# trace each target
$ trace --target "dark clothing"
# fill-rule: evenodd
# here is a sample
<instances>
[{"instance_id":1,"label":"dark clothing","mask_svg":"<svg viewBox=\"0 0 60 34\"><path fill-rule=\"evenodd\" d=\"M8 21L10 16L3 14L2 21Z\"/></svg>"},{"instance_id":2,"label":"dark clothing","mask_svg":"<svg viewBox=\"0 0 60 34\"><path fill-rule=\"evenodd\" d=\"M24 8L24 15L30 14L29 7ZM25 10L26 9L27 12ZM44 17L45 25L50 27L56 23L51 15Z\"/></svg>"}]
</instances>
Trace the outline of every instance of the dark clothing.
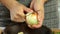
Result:
<instances>
[{"instance_id":1,"label":"dark clothing","mask_svg":"<svg viewBox=\"0 0 60 34\"><path fill-rule=\"evenodd\" d=\"M52 34L52 32L48 27L44 26L43 26L40 28L36 29L32 29L28 27L26 23L19 23L21 24L16 24L7 26L3 33L8 34L18 34L19 32L23 32L25 34Z\"/></svg>"},{"instance_id":2,"label":"dark clothing","mask_svg":"<svg viewBox=\"0 0 60 34\"><path fill-rule=\"evenodd\" d=\"M4 26L9 23L10 19L10 14L8 9L2 5L0 5L0 27Z\"/></svg>"}]
</instances>

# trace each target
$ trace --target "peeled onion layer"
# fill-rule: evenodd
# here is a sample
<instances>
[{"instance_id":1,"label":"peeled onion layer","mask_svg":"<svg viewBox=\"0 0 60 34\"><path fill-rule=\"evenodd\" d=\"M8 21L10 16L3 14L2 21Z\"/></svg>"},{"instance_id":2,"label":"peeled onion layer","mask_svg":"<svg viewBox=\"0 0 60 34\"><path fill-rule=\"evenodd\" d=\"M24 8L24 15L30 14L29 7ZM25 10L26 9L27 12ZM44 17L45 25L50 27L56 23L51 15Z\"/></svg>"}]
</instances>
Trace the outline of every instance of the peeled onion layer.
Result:
<instances>
[{"instance_id":1,"label":"peeled onion layer","mask_svg":"<svg viewBox=\"0 0 60 34\"><path fill-rule=\"evenodd\" d=\"M27 16L26 17L27 23L31 25L36 24L38 24L37 15L36 13L32 13Z\"/></svg>"},{"instance_id":2,"label":"peeled onion layer","mask_svg":"<svg viewBox=\"0 0 60 34\"><path fill-rule=\"evenodd\" d=\"M18 34L25 34L23 32L19 32Z\"/></svg>"}]
</instances>

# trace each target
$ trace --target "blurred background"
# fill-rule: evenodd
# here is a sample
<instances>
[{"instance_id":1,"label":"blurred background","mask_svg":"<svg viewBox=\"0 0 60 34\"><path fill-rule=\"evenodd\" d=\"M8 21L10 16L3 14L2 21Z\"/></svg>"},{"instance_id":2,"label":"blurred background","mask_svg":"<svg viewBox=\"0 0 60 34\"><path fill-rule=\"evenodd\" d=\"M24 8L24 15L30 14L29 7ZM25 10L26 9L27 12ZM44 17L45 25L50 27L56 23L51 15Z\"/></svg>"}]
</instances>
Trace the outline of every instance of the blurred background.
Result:
<instances>
[{"instance_id":1,"label":"blurred background","mask_svg":"<svg viewBox=\"0 0 60 34\"><path fill-rule=\"evenodd\" d=\"M44 25L45 25L50 28L55 28L60 29L60 0L50 0L52 1L48 1L45 5L45 14Z\"/></svg>"}]
</instances>

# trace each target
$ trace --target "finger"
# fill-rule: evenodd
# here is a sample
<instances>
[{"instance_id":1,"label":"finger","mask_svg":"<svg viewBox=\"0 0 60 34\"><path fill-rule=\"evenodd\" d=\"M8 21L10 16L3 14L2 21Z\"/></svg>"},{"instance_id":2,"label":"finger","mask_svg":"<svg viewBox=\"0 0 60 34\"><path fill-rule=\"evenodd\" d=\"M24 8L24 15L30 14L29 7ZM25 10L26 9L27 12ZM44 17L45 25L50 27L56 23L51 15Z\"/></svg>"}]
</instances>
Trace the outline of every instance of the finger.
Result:
<instances>
[{"instance_id":1,"label":"finger","mask_svg":"<svg viewBox=\"0 0 60 34\"><path fill-rule=\"evenodd\" d=\"M25 15L23 11L25 10L21 9L23 8L19 9L18 10L16 13L16 15L21 17L25 17Z\"/></svg>"},{"instance_id":2,"label":"finger","mask_svg":"<svg viewBox=\"0 0 60 34\"><path fill-rule=\"evenodd\" d=\"M34 1L32 0L31 5L30 3L30 8L33 9L34 3Z\"/></svg>"},{"instance_id":3,"label":"finger","mask_svg":"<svg viewBox=\"0 0 60 34\"><path fill-rule=\"evenodd\" d=\"M19 18L21 22L25 21L25 15L23 11L21 11L21 12L16 14L17 17L18 15L18 19Z\"/></svg>"},{"instance_id":4,"label":"finger","mask_svg":"<svg viewBox=\"0 0 60 34\"><path fill-rule=\"evenodd\" d=\"M17 13L16 15L21 17L25 17L25 16L24 12L19 12L21 13Z\"/></svg>"},{"instance_id":5,"label":"finger","mask_svg":"<svg viewBox=\"0 0 60 34\"><path fill-rule=\"evenodd\" d=\"M29 8L25 7L24 11L28 13L31 12L33 12L33 10Z\"/></svg>"},{"instance_id":6,"label":"finger","mask_svg":"<svg viewBox=\"0 0 60 34\"><path fill-rule=\"evenodd\" d=\"M16 15L14 15L11 17L12 21L19 22L24 22L25 20L21 15L20 17L17 13Z\"/></svg>"},{"instance_id":7,"label":"finger","mask_svg":"<svg viewBox=\"0 0 60 34\"><path fill-rule=\"evenodd\" d=\"M16 15L19 17L20 21L25 21L25 16L26 15L22 16L18 14Z\"/></svg>"},{"instance_id":8,"label":"finger","mask_svg":"<svg viewBox=\"0 0 60 34\"><path fill-rule=\"evenodd\" d=\"M22 10L17 12L16 12L13 14L14 13L10 14L14 17L12 17L14 21L18 22L22 22L25 21L24 17L25 19L25 15Z\"/></svg>"}]
</instances>

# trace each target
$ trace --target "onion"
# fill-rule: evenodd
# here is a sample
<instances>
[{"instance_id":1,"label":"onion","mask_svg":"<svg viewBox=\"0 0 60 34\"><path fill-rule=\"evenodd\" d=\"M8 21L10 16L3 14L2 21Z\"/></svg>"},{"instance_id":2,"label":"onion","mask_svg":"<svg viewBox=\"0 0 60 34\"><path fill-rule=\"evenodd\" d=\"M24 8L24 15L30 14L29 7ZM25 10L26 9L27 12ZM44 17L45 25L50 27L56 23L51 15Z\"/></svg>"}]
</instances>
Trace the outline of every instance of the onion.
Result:
<instances>
[{"instance_id":1,"label":"onion","mask_svg":"<svg viewBox=\"0 0 60 34\"><path fill-rule=\"evenodd\" d=\"M25 34L23 32L19 32L18 34Z\"/></svg>"},{"instance_id":2,"label":"onion","mask_svg":"<svg viewBox=\"0 0 60 34\"><path fill-rule=\"evenodd\" d=\"M35 12L31 12L33 13L27 13L26 16L26 20L27 24L31 25L38 24L37 15L37 13Z\"/></svg>"}]
</instances>

